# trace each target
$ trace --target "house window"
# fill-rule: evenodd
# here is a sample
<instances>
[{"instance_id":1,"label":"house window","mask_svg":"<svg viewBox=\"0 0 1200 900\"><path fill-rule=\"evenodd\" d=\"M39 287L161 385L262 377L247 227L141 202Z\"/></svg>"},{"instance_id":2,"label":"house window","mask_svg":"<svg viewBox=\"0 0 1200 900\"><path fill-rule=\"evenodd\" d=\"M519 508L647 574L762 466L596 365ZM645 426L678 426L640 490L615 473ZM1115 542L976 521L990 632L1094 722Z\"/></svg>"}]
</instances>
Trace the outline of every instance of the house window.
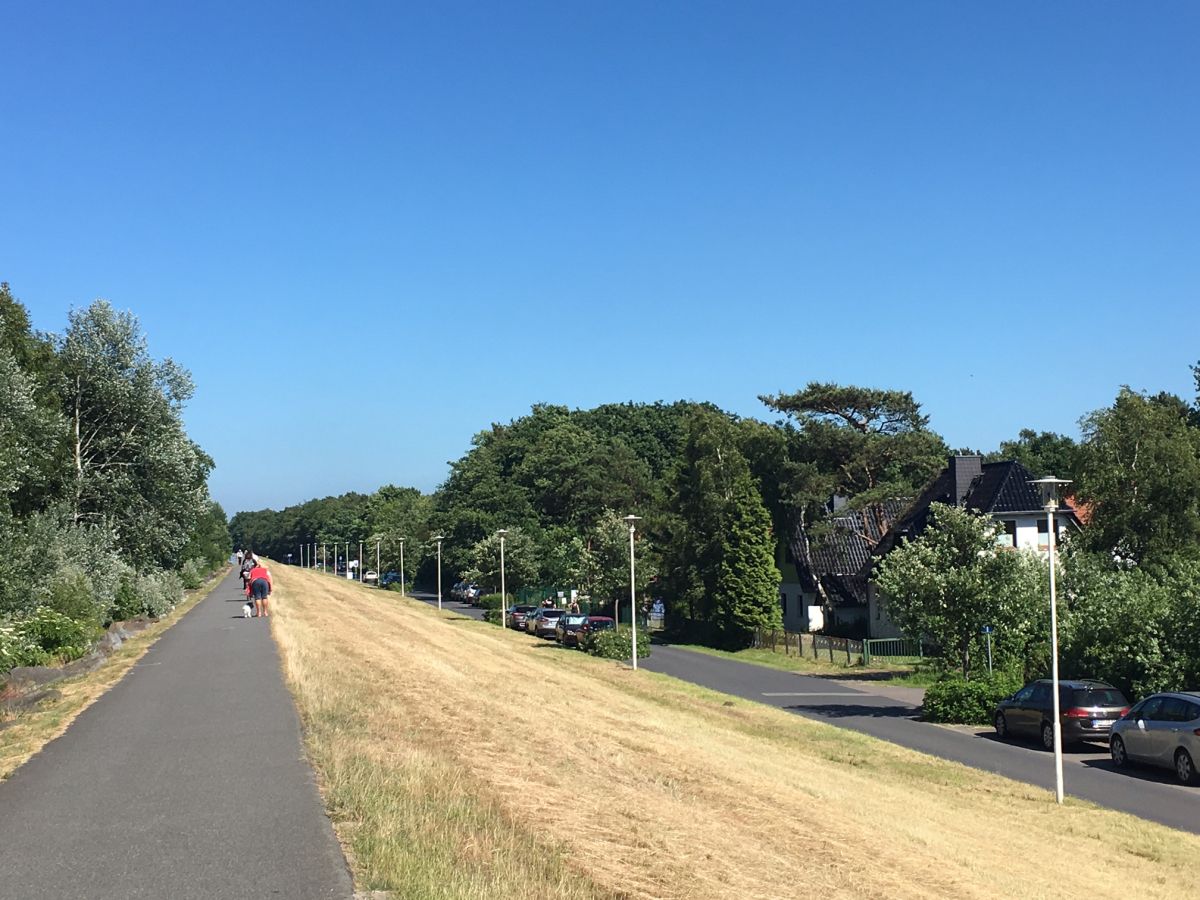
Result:
<instances>
[{"instance_id":1,"label":"house window","mask_svg":"<svg viewBox=\"0 0 1200 900\"><path fill-rule=\"evenodd\" d=\"M1008 547L1017 547L1017 542L1016 521L1006 520L1001 522L1003 529L1002 533L997 534L996 539L997 546Z\"/></svg>"},{"instance_id":2,"label":"house window","mask_svg":"<svg viewBox=\"0 0 1200 900\"><path fill-rule=\"evenodd\" d=\"M795 564L795 559L794 554L790 543L786 543L784 548L785 564Z\"/></svg>"},{"instance_id":3,"label":"house window","mask_svg":"<svg viewBox=\"0 0 1200 900\"><path fill-rule=\"evenodd\" d=\"M1045 518L1039 518L1037 522L1037 541L1039 550L1048 550L1049 546L1049 532L1048 523Z\"/></svg>"}]
</instances>

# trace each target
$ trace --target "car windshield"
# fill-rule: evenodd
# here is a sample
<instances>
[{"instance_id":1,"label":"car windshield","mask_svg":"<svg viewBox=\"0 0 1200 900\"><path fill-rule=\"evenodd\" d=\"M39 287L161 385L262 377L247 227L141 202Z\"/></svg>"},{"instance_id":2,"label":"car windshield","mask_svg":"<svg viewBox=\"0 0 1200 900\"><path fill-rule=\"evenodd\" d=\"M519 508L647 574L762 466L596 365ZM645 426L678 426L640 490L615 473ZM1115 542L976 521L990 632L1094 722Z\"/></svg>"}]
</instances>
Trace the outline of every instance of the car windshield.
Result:
<instances>
[{"instance_id":1,"label":"car windshield","mask_svg":"<svg viewBox=\"0 0 1200 900\"><path fill-rule=\"evenodd\" d=\"M1120 691L1112 688L1097 688L1093 689L1076 689L1071 692L1070 702L1073 706L1086 708L1099 707L1123 707L1128 706L1128 702Z\"/></svg>"},{"instance_id":2,"label":"car windshield","mask_svg":"<svg viewBox=\"0 0 1200 900\"><path fill-rule=\"evenodd\" d=\"M567 615L562 617L562 621L566 624L571 625L580 625L587 621L587 617L580 615Z\"/></svg>"},{"instance_id":3,"label":"car windshield","mask_svg":"<svg viewBox=\"0 0 1200 900\"><path fill-rule=\"evenodd\" d=\"M516 606L514 611L518 613L528 613L533 611L537 608L532 606L523 605L521 606Z\"/></svg>"},{"instance_id":4,"label":"car windshield","mask_svg":"<svg viewBox=\"0 0 1200 900\"><path fill-rule=\"evenodd\" d=\"M550 618L556 618L560 617L564 614L564 610L554 609L547 609L542 612L543 617Z\"/></svg>"}]
</instances>

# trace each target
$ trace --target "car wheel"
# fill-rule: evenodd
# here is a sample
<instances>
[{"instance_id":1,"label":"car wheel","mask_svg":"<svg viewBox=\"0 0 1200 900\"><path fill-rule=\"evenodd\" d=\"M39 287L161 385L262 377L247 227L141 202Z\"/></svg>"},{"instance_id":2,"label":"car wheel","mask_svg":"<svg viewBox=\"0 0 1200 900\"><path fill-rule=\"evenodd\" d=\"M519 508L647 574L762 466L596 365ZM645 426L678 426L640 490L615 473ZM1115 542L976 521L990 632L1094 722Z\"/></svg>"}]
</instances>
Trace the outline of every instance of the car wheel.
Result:
<instances>
[{"instance_id":1,"label":"car wheel","mask_svg":"<svg viewBox=\"0 0 1200 900\"><path fill-rule=\"evenodd\" d=\"M1002 739L1006 739L1010 736L1005 715L1000 711L995 715L994 725L997 736Z\"/></svg>"},{"instance_id":2,"label":"car wheel","mask_svg":"<svg viewBox=\"0 0 1200 900\"><path fill-rule=\"evenodd\" d=\"M1115 735L1110 738L1110 755L1115 768L1122 768L1128 766L1129 762L1123 740L1120 736Z\"/></svg>"},{"instance_id":3,"label":"car wheel","mask_svg":"<svg viewBox=\"0 0 1200 900\"><path fill-rule=\"evenodd\" d=\"M1054 731L1051 723L1043 723L1041 730L1041 741L1044 749L1050 751L1054 750Z\"/></svg>"},{"instance_id":4,"label":"car wheel","mask_svg":"<svg viewBox=\"0 0 1200 900\"><path fill-rule=\"evenodd\" d=\"M1193 784L1196 780L1196 771L1192 758L1187 750L1181 748L1176 752L1174 760L1177 779L1183 784Z\"/></svg>"}]
</instances>

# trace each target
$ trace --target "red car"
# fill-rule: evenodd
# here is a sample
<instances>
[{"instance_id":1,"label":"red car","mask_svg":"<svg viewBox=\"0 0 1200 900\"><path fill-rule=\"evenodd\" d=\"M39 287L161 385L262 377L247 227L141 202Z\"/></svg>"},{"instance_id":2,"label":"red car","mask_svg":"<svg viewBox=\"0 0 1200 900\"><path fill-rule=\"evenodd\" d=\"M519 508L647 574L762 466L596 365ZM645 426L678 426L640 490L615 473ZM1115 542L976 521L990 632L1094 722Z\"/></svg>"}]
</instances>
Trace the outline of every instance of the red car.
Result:
<instances>
[{"instance_id":1,"label":"red car","mask_svg":"<svg viewBox=\"0 0 1200 900\"><path fill-rule=\"evenodd\" d=\"M580 625L577 634L576 646L582 649L594 635L601 631L615 629L615 622L611 617L601 616L589 616L585 622Z\"/></svg>"}]
</instances>

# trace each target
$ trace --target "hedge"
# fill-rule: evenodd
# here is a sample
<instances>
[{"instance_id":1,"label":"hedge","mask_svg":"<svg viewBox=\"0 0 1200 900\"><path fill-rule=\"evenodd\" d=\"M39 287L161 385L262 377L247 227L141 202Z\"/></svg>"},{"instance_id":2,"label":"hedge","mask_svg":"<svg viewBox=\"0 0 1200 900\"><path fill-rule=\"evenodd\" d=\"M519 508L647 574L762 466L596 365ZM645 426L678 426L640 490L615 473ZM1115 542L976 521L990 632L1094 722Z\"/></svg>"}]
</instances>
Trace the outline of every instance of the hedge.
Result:
<instances>
[{"instance_id":1,"label":"hedge","mask_svg":"<svg viewBox=\"0 0 1200 900\"><path fill-rule=\"evenodd\" d=\"M1016 692L1024 682L1019 676L997 673L992 677L972 679L968 681L957 675L941 679L925 690L923 708L924 716L928 721L961 724L985 725L991 723L994 710L998 702Z\"/></svg>"},{"instance_id":2,"label":"hedge","mask_svg":"<svg viewBox=\"0 0 1200 900\"><path fill-rule=\"evenodd\" d=\"M601 658L623 660L632 659L632 649L631 629L624 626L617 630L609 629L590 633L584 643L583 650ZM637 646L639 659L648 657L651 652L649 636L645 629L639 629L637 636Z\"/></svg>"}]
</instances>

